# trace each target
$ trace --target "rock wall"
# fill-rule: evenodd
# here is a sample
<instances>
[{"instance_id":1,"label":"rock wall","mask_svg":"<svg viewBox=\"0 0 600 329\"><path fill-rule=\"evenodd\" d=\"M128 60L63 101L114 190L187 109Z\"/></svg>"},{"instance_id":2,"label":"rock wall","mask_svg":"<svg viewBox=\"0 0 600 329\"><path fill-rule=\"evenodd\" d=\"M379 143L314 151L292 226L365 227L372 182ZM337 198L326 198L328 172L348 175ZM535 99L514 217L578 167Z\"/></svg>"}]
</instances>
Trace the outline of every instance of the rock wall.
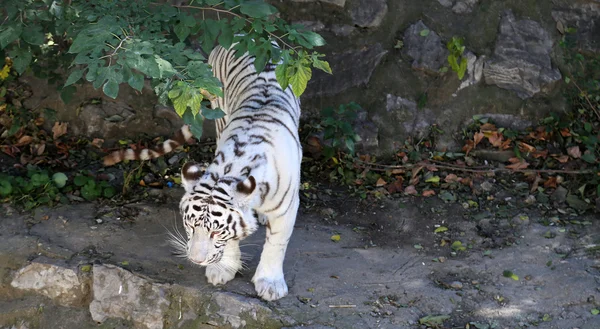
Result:
<instances>
[{"instance_id":1,"label":"rock wall","mask_svg":"<svg viewBox=\"0 0 600 329\"><path fill-rule=\"evenodd\" d=\"M566 26L578 29L574 36L578 49L600 55L600 0L508 0L504 1L482 0L294 0L288 1L272 0L286 18L301 23L322 34L329 43L325 50L334 72L333 76L316 71L302 100L305 117L315 116L320 108L355 101L368 110L365 120L377 126L362 137L371 141L362 150L371 153L390 153L408 137L419 138L427 133L432 124L437 124L444 132L438 141L438 148L456 149L460 147L454 135L476 114L500 116L511 125L526 126L552 111L559 112L567 110L563 92L564 85L560 69L563 57L559 42ZM468 72L461 82L451 70L446 72L448 52L445 44L454 36L464 38L465 54L468 60Z\"/></svg>"},{"instance_id":2,"label":"rock wall","mask_svg":"<svg viewBox=\"0 0 600 329\"><path fill-rule=\"evenodd\" d=\"M577 28L574 36L578 49L600 56L600 0L355 0L268 0L279 8L285 19L304 24L325 37L329 44L323 50L334 71L333 76L316 70L302 99L304 118L317 116L321 108L355 101L366 110L356 124L363 140L368 142L358 146L359 151L388 155L408 138L419 138L427 134L433 123L444 131L436 143L439 149L457 149L461 147L454 135L476 114L501 116L508 123L523 127L552 111L559 112L568 109L563 94L564 85L560 69L563 51L558 44L566 28ZM151 136L168 135L182 123L172 110L156 106L156 98L148 85L140 95L124 85L121 89L119 101L110 100L89 86L82 87L71 104L63 105L56 92L42 81L29 78L34 96L24 106L28 108L50 107L58 110L57 119L70 122L70 132L91 137L101 137L111 141L126 138L134 138L144 133ZM446 71L448 52L445 44L454 36L464 38L465 54L468 60L468 70L462 82L452 70ZM210 136L212 121L205 125Z\"/></svg>"}]
</instances>

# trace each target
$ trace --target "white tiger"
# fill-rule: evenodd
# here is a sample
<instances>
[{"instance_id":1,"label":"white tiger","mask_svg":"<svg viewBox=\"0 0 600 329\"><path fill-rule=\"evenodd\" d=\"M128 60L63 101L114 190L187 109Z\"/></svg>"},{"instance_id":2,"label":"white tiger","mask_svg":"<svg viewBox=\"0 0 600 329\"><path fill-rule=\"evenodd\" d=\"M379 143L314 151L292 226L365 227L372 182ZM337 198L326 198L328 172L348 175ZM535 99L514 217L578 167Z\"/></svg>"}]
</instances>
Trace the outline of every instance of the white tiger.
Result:
<instances>
[{"instance_id":1,"label":"white tiger","mask_svg":"<svg viewBox=\"0 0 600 329\"><path fill-rule=\"evenodd\" d=\"M290 89L282 90L275 76L275 65L269 63L261 73L257 73L254 67L254 57L247 55L236 58L235 51L217 47L210 53L209 62L215 75L223 84L224 97L216 100L213 105L223 109L226 115L216 122L218 138L215 158L205 171L197 164L187 163L182 170L182 183L186 192L179 204L188 241L178 243L190 261L206 267L207 281L215 285L224 284L233 279L242 266L239 242L257 230L259 222L267 227L266 238L260 260L252 281L259 296L266 300L276 300L287 295L288 289L284 278L283 263L288 243L291 237L299 204L300 168L302 153L298 132L300 112L300 102ZM173 139L168 140L153 150L128 150L115 152L105 158L105 164L110 165L125 159L146 159L155 158L169 152L192 137L188 127L184 126Z\"/></svg>"}]
</instances>

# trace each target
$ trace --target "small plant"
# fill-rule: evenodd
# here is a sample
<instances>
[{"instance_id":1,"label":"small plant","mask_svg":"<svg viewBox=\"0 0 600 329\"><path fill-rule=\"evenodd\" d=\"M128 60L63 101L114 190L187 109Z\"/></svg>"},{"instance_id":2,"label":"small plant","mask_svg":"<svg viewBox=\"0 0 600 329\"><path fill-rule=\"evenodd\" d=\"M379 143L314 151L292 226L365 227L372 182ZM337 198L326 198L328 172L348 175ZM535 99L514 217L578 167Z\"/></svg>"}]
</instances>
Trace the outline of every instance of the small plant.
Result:
<instances>
[{"instance_id":1,"label":"small plant","mask_svg":"<svg viewBox=\"0 0 600 329\"><path fill-rule=\"evenodd\" d=\"M453 37L447 44L447 48L450 53L448 56L448 62L452 70L457 73L459 80L463 79L467 69L467 58L463 56L465 48L463 39L458 37Z\"/></svg>"},{"instance_id":2,"label":"small plant","mask_svg":"<svg viewBox=\"0 0 600 329\"><path fill-rule=\"evenodd\" d=\"M337 109L331 107L323 109L321 113L322 117L320 125L324 133L323 139L326 141L330 141L330 145L324 145L324 154L327 159L331 158L338 152L340 152L344 148L353 155L355 151L355 143L361 140L359 136L354 131L352 124L357 119L357 111L361 109L359 105L353 102L346 105L340 105Z\"/></svg>"},{"instance_id":3,"label":"small plant","mask_svg":"<svg viewBox=\"0 0 600 329\"><path fill-rule=\"evenodd\" d=\"M27 211L42 205L52 206L59 203L69 203L69 199L66 195L75 193L79 193L84 199L91 201L101 197L110 198L116 194L116 190L105 181L98 181L94 178L90 176L81 174L76 175L73 179L72 184L68 184L69 182L67 175L61 172L57 172L51 175L49 171L40 169L33 166L29 166L25 175L20 176L5 174L0 174L0 197L3 203L8 201L22 205Z\"/></svg>"}]
</instances>

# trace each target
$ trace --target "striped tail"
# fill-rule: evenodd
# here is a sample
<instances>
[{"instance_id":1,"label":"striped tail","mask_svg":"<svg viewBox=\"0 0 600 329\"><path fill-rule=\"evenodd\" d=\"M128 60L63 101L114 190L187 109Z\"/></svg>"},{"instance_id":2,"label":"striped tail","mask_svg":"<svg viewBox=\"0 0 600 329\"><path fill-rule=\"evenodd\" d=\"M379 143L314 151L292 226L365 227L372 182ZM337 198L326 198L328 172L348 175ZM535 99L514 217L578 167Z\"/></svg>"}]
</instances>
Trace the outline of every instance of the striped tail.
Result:
<instances>
[{"instance_id":1,"label":"striped tail","mask_svg":"<svg viewBox=\"0 0 600 329\"><path fill-rule=\"evenodd\" d=\"M183 125L175 134L172 138L167 140L151 149L147 148L138 150L126 149L115 151L103 158L104 166L111 166L125 160L148 160L160 157L172 151L183 144L192 142L194 137L190 130L188 125Z\"/></svg>"}]
</instances>

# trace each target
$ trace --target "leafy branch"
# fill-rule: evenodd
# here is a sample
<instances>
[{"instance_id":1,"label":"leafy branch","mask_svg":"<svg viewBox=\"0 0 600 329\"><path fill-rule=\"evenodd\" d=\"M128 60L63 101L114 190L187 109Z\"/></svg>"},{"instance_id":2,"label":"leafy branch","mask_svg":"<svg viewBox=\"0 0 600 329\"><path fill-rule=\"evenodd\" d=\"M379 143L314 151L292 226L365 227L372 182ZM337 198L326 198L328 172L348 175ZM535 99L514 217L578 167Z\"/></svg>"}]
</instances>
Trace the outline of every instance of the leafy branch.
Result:
<instances>
[{"instance_id":1,"label":"leafy branch","mask_svg":"<svg viewBox=\"0 0 600 329\"><path fill-rule=\"evenodd\" d=\"M277 63L277 79L283 89L290 87L298 97L303 93L314 68L332 73L329 65L314 48L326 44L321 36L298 25L291 25L276 16L277 9L262 0L196 0L194 4L178 6L149 0L117 1L92 0L83 2L52 0L9 0L3 11L5 15L0 31L0 58L8 57L10 70L19 75L31 71L38 76L58 83L63 100L67 102L79 83L92 83L94 88L101 88L108 97L118 98L120 84L127 84L139 92L143 91L146 80L150 80L153 91L163 104L172 104L177 112L192 128L192 132L199 138L202 134L203 119L217 119L225 114L219 109L210 109L207 102L222 95L222 85L214 76L204 56L192 46L197 42L205 53L210 53L216 44L228 49L232 46L238 54L247 53L254 57L256 71L262 71L268 63ZM61 74L67 66L69 70L66 80ZM217 19L210 18L204 12L216 13Z\"/></svg>"}]
</instances>

